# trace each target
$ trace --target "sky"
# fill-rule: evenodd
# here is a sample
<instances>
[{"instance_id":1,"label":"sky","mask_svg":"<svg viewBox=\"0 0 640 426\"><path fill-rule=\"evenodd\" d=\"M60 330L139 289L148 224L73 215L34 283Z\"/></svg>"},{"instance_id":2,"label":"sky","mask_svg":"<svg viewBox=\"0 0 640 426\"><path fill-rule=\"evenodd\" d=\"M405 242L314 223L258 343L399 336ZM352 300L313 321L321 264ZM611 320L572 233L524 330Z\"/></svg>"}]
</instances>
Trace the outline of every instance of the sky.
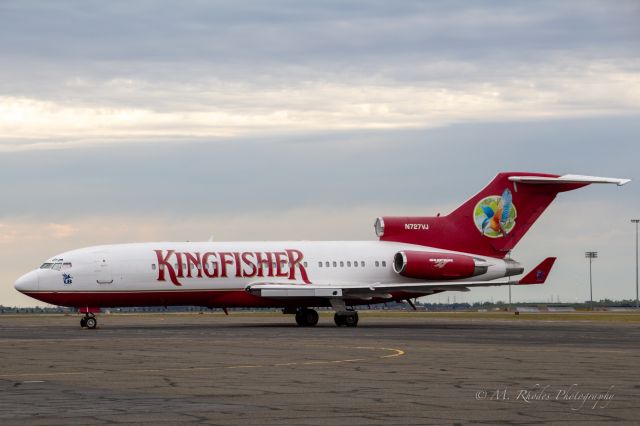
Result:
<instances>
[{"instance_id":1,"label":"sky","mask_svg":"<svg viewBox=\"0 0 640 426\"><path fill-rule=\"evenodd\" d=\"M269 1L172 2L168 1L0 1L0 267L0 304L26 306L39 304L13 290L14 281L47 258L70 249L99 244L146 241L243 240L374 240L373 223L377 216L446 214L480 189L499 171L570 173L634 179L626 187L592 187L561 195L512 252L529 269L546 256L559 256L547 285L513 289L513 301L583 301L589 298L587 249L601 253L593 266L594 298L635 298L635 234L630 219L640 217L640 5L635 1L441 1ZM507 300L507 289L495 288L431 297L433 301Z\"/></svg>"}]
</instances>

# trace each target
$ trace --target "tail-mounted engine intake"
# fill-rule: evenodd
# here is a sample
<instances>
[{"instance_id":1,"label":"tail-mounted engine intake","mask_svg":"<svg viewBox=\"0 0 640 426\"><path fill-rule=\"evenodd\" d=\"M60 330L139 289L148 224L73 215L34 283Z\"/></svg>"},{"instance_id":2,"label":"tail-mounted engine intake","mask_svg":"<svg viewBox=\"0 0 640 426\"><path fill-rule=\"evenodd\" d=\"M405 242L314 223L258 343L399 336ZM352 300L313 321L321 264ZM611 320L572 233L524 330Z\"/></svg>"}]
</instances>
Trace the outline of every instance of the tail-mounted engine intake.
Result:
<instances>
[{"instance_id":1,"label":"tail-mounted engine intake","mask_svg":"<svg viewBox=\"0 0 640 426\"><path fill-rule=\"evenodd\" d=\"M429 280L450 280L467 278L486 273L489 265L487 262L470 256L448 253L413 251L401 251L395 254L393 266L395 272L403 276L411 278Z\"/></svg>"}]
</instances>

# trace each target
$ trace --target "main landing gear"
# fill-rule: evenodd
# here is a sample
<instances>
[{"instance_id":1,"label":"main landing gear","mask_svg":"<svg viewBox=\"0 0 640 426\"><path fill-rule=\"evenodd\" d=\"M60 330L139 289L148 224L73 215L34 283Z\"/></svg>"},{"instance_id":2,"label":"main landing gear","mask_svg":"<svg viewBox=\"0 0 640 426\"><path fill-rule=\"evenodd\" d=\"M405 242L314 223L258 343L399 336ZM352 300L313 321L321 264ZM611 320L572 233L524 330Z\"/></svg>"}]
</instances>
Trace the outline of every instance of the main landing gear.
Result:
<instances>
[{"instance_id":1,"label":"main landing gear","mask_svg":"<svg viewBox=\"0 0 640 426\"><path fill-rule=\"evenodd\" d=\"M296 322L299 326L308 327L317 325L319 318L317 311L307 308L301 308L296 311L295 316Z\"/></svg>"},{"instance_id":2,"label":"main landing gear","mask_svg":"<svg viewBox=\"0 0 640 426\"><path fill-rule=\"evenodd\" d=\"M358 315L357 311L347 311L345 312L336 312L334 315L334 321L337 327L338 326L356 327L358 323Z\"/></svg>"},{"instance_id":3,"label":"main landing gear","mask_svg":"<svg viewBox=\"0 0 640 426\"><path fill-rule=\"evenodd\" d=\"M334 321L337 326L356 327L358 323L358 315L357 311L347 309L343 301L331 302L336 311L334 315ZM298 308L287 308L283 309L283 314L295 314L295 319L298 326L305 327L310 327L318 325L319 316L316 310L304 307L300 307Z\"/></svg>"},{"instance_id":4,"label":"main landing gear","mask_svg":"<svg viewBox=\"0 0 640 426\"><path fill-rule=\"evenodd\" d=\"M352 309L348 309L343 299L331 299L330 302L333 309L335 310L334 319L336 326L356 327L358 323L358 312Z\"/></svg>"},{"instance_id":5,"label":"main landing gear","mask_svg":"<svg viewBox=\"0 0 640 426\"><path fill-rule=\"evenodd\" d=\"M80 324L82 328L95 329L97 326L97 320L94 314L92 313L86 313L84 317L80 320Z\"/></svg>"}]
</instances>

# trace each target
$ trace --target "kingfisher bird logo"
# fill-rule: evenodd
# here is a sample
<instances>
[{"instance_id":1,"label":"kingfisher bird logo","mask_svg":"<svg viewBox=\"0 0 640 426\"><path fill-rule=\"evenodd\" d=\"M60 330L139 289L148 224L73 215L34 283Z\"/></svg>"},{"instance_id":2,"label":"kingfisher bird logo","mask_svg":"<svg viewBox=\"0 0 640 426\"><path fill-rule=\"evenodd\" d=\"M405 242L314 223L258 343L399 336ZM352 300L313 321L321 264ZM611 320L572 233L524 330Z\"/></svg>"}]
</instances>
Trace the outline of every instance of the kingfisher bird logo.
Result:
<instances>
[{"instance_id":1,"label":"kingfisher bird logo","mask_svg":"<svg viewBox=\"0 0 640 426\"><path fill-rule=\"evenodd\" d=\"M476 204L474 211L474 221L476 226L482 235L492 238L506 237L515 226L517 214L515 205L513 204L511 191L507 188L503 192L501 196L493 196L485 197Z\"/></svg>"},{"instance_id":2,"label":"kingfisher bird logo","mask_svg":"<svg viewBox=\"0 0 640 426\"><path fill-rule=\"evenodd\" d=\"M62 276L63 280L63 284L68 285L72 284L72 281L73 277L69 274L67 274L63 273Z\"/></svg>"}]
</instances>

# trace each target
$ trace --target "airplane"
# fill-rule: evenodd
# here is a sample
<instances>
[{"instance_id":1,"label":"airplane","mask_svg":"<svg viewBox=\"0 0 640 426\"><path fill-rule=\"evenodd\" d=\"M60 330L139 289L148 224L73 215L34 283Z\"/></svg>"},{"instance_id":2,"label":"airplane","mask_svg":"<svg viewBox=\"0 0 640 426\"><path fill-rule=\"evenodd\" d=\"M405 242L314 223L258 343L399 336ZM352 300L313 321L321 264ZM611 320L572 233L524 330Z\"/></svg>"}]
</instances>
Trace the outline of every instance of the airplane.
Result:
<instances>
[{"instance_id":1,"label":"airplane","mask_svg":"<svg viewBox=\"0 0 640 426\"><path fill-rule=\"evenodd\" d=\"M474 287L540 284L545 282L556 258L549 257L518 281L511 278L524 272L522 265L510 257L511 251L558 194L596 183L623 185L631 180L590 176L513 172L503 172L498 174L487 186L449 214L432 217L378 217L373 225L378 241L185 242L165 242L101 245L64 252L47 260L38 268L20 277L14 284L19 292L46 303L75 308L82 314L81 326L90 329L97 328L96 314L106 307L189 305L216 308L247 307L282 308L284 314L294 314L298 326L316 326L319 317L315 307L331 307L334 311L334 321L337 326L355 327L358 323L358 314L354 307L396 301L406 301L415 309L412 299L448 291L469 291Z\"/></svg>"}]
</instances>

